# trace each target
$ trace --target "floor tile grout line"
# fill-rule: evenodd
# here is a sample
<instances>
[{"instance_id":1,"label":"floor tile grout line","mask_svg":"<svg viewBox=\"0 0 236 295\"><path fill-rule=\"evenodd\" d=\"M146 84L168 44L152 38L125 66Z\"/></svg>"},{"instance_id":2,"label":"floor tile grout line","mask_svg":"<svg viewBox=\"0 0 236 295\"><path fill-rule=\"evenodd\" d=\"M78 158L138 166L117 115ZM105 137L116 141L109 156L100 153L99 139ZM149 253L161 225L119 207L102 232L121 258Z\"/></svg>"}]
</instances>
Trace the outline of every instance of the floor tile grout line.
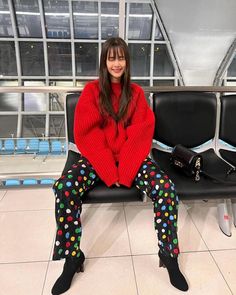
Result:
<instances>
[{"instance_id":1,"label":"floor tile grout line","mask_svg":"<svg viewBox=\"0 0 236 295\"><path fill-rule=\"evenodd\" d=\"M51 261L50 258L51 257L54 246L55 238L56 234L55 233L52 240L52 244L50 252L48 261L46 270L43 283L41 295L43 295L45 286L46 284L47 276L49 268L50 262ZM56 229L55 230L56 232Z\"/></svg>"},{"instance_id":2,"label":"floor tile grout line","mask_svg":"<svg viewBox=\"0 0 236 295\"><path fill-rule=\"evenodd\" d=\"M194 219L193 219L191 214L189 213L187 208L185 204L182 202L182 204L183 204L186 211L190 219L193 223L196 229L205 245L209 252L210 250L206 242L200 232L197 226L194 221Z\"/></svg>"},{"instance_id":3,"label":"floor tile grout line","mask_svg":"<svg viewBox=\"0 0 236 295\"><path fill-rule=\"evenodd\" d=\"M5 190L1 199L0 198L0 202L4 199L8 191L9 190Z\"/></svg>"},{"instance_id":4,"label":"floor tile grout line","mask_svg":"<svg viewBox=\"0 0 236 295\"><path fill-rule=\"evenodd\" d=\"M135 281L136 288L137 294L138 295L139 295L139 292L138 287L136 274L135 270L133 257L132 252L130 239L130 235L129 233L127 219L126 215L125 206L123 202L123 209L125 220L126 227L128 238L129 245L130 251L133 270Z\"/></svg>"},{"instance_id":5,"label":"floor tile grout line","mask_svg":"<svg viewBox=\"0 0 236 295\"><path fill-rule=\"evenodd\" d=\"M217 262L211 252L212 251L209 251L212 258L222 277L229 289L232 295L234 295L226 279L219 266Z\"/></svg>"}]
</instances>

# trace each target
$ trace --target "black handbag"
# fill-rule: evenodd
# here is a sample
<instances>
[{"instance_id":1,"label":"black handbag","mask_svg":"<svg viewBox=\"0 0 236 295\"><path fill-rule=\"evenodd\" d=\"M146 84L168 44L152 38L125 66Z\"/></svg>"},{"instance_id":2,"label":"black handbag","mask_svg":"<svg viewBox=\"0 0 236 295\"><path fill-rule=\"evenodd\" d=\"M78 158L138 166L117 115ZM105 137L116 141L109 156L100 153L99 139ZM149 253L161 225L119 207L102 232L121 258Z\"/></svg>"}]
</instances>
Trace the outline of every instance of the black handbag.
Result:
<instances>
[{"instance_id":1,"label":"black handbag","mask_svg":"<svg viewBox=\"0 0 236 295\"><path fill-rule=\"evenodd\" d=\"M180 144L179 144L174 147L172 151L170 160L172 165L181 171L185 174L190 177L193 177L196 182L200 181L200 175L202 175L212 180L217 183L228 185L236 185L236 182L228 181L221 179L218 178L204 171L203 166L203 159L201 155L191 150ZM226 177L230 174L236 171L235 167L231 167L226 173Z\"/></svg>"},{"instance_id":2,"label":"black handbag","mask_svg":"<svg viewBox=\"0 0 236 295\"><path fill-rule=\"evenodd\" d=\"M203 160L202 156L195 152L187 148L180 144L177 144L173 149L171 155L171 162L173 166L180 170L188 176L193 177L196 182L200 180L200 171L202 171L203 161Z\"/></svg>"}]
</instances>

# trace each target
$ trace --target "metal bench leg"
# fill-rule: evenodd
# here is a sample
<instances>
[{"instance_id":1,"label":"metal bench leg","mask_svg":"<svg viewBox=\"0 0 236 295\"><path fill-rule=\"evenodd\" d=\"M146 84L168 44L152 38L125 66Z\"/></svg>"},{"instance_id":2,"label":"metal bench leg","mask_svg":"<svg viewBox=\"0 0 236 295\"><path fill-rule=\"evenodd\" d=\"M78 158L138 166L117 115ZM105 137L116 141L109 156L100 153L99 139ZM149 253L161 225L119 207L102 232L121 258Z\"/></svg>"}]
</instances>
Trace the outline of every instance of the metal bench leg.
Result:
<instances>
[{"instance_id":1,"label":"metal bench leg","mask_svg":"<svg viewBox=\"0 0 236 295\"><path fill-rule=\"evenodd\" d=\"M226 236L230 237L231 235L231 225L228 210L227 205L227 201L225 198L224 200L220 200L218 204L218 220L219 226L222 231Z\"/></svg>"},{"instance_id":2,"label":"metal bench leg","mask_svg":"<svg viewBox=\"0 0 236 295\"><path fill-rule=\"evenodd\" d=\"M232 207L233 219L235 220L233 221L235 228L236 226L236 199L231 199Z\"/></svg>"},{"instance_id":3,"label":"metal bench leg","mask_svg":"<svg viewBox=\"0 0 236 295\"><path fill-rule=\"evenodd\" d=\"M147 198L148 198L146 193L144 191L142 195L142 200L143 202L147 202Z\"/></svg>"}]
</instances>

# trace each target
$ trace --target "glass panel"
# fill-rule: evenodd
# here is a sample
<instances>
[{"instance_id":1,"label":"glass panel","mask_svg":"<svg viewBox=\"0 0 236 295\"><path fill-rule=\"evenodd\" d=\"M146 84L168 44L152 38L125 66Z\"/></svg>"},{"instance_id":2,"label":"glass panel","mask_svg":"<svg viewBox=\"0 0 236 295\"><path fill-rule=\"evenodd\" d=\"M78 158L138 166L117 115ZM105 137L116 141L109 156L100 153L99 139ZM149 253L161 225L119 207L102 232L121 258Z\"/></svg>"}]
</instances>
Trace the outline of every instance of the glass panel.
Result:
<instances>
[{"instance_id":1,"label":"glass panel","mask_svg":"<svg viewBox=\"0 0 236 295\"><path fill-rule=\"evenodd\" d=\"M233 60L232 60L231 64L228 69L227 74L227 76L232 77L236 77L236 55L235 55Z\"/></svg>"},{"instance_id":2,"label":"glass panel","mask_svg":"<svg viewBox=\"0 0 236 295\"><path fill-rule=\"evenodd\" d=\"M22 109L22 111L27 111L31 112L36 111L46 111L47 107L47 94L45 93L27 93L27 92L23 94ZM24 81L24 86L45 86L45 82L41 81Z\"/></svg>"},{"instance_id":3,"label":"glass panel","mask_svg":"<svg viewBox=\"0 0 236 295\"><path fill-rule=\"evenodd\" d=\"M175 85L175 81L173 80L153 80L153 86L173 86Z\"/></svg>"},{"instance_id":4,"label":"glass panel","mask_svg":"<svg viewBox=\"0 0 236 295\"><path fill-rule=\"evenodd\" d=\"M65 119L64 115L50 115L49 120L49 136L52 137L65 137Z\"/></svg>"},{"instance_id":5,"label":"glass panel","mask_svg":"<svg viewBox=\"0 0 236 295\"><path fill-rule=\"evenodd\" d=\"M38 37L42 37L42 33L40 17L39 9L38 4L38 0L13 0L15 8L17 25L18 35L21 37L32 37L36 38Z\"/></svg>"},{"instance_id":6,"label":"glass panel","mask_svg":"<svg viewBox=\"0 0 236 295\"><path fill-rule=\"evenodd\" d=\"M84 39L98 39L98 4L97 2L87 1L72 1L73 14L74 28L74 36L75 38Z\"/></svg>"},{"instance_id":7,"label":"glass panel","mask_svg":"<svg viewBox=\"0 0 236 295\"><path fill-rule=\"evenodd\" d=\"M154 71L153 75L156 76L174 76L174 69L167 50L166 45L162 44L155 44L154 47Z\"/></svg>"},{"instance_id":8,"label":"glass panel","mask_svg":"<svg viewBox=\"0 0 236 295\"><path fill-rule=\"evenodd\" d=\"M150 76L150 45L148 44L129 44L130 53L131 59L131 72L132 76Z\"/></svg>"},{"instance_id":9,"label":"glass panel","mask_svg":"<svg viewBox=\"0 0 236 295\"><path fill-rule=\"evenodd\" d=\"M151 40L152 24L153 14L152 9L150 4L142 3L131 3L130 6L129 21L129 25L128 38L131 39Z\"/></svg>"},{"instance_id":10,"label":"glass panel","mask_svg":"<svg viewBox=\"0 0 236 295\"><path fill-rule=\"evenodd\" d=\"M155 40L164 40L164 39L160 30L160 28L157 22L156 21L155 35Z\"/></svg>"},{"instance_id":11,"label":"glass panel","mask_svg":"<svg viewBox=\"0 0 236 295\"><path fill-rule=\"evenodd\" d=\"M17 131L17 126L18 116L16 115L0 115L0 138L7 138L16 137Z\"/></svg>"},{"instance_id":12,"label":"glass panel","mask_svg":"<svg viewBox=\"0 0 236 295\"><path fill-rule=\"evenodd\" d=\"M0 111L18 111L19 94L15 93L0 93ZM0 87L11 86L18 86L18 82L16 81L1 81L0 79ZM1 134L0 136L1 138Z\"/></svg>"},{"instance_id":13,"label":"glass panel","mask_svg":"<svg viewBox=\"0 0 236 295\"><path fill-rule=\"evenodd\" d=\"M131 81L141 86L150 86L150 81L148 80L133 80Z\"/></svg>"},{"instance_id":14,"label":"glass panel","mask_svg":"<svg viewBox=\"0 0 236 295\"><path fill-rule=\"evenodd\" d=\"M21 42L19 43L20 47L21 62L22 70L22 75L25 76L41 76L45 75L44 60L43 43L41 42Z\"/></svg>"},{"instance_id":15,"label":"glass panel","mask_svg":"<svg viewBox=\"0 0 236 295\"><path fill-rule=\"evenodd\" d=\"M93 81L88 79L87 79L85 80L77 80L76 83L76 87L84 87L85 85L88 81Z\"/></svg>"},{"instance_id":16,"label":"glass panel","mask_svg":"<svg viewBox=\"0 0 236 295\"><path fill-rule=\"evenodd\" d=\"M65 101L66 93L49 93L49 110L52 111L64 111L64 103ZM73 82L71 81L50 81L49 84L49 86L63 86L68 87L73 86Z\"/></svg>"},{"instance_id":17,"label":"glass panel","mask_svg":"<svg viewBox=\"0 0 236 295\"><path fill-rule=\"evenodd\" d=\"M48 54L49 70L49 74L55 76L71 76L72 74L71 52L71 43L61 43L55 42L57 43L48 43Z\"/></svg>"},{"instance_id":18,"label":"glass panel","mask_svg":"<svg viewBox=\"0 0 236 295\"><path fill-rule=\"evenodd\" d=\"M111 37L117 37L119 32L119 3L109 2L102 2L101 5L101 31L102 39L107 39Z\"/></svg>"},{"instance_id":19,"label":"glass panel","mask_svg":"<svg viewBox=\"0 0 236 295\"><path fill-rule=\"evenodd\" d=\"M13 36L12 23L11 25L10 13L8 5L8 1L7 0L4 0L0 1L0 36L3 37L8 37Z\"/></svg>"},{"instance_id":20,"label":"glass panel","mask_svg":"<svg viewBox=\"0 0 236 295\"><path fill-rule=\"evenodd\" d=\"M75 50L76 70L76 75L80 76L94 76L98 75L98 44L96 43L75 43Z\"/></svg>"},{"instance_id":21,"label":"glass panel","mask_svg":"<svg viewBox=\"0 0 236 295\"><path fill-rule=\"evenodd\" d=\"M14 42L9 42L1 41L0 44L0 75L3 76L16 76L17 74L16 60L15 51L15 46Z\"/></svg>"},{"instance_id":22,"label":"glass panel","mask_svg":"<svg viewBox=\"0 0 236 295\"><path fill-rule=\"evenodd\" d=\"M60 0L61 1L49 0L43 0L44 9L45 13L46 33L48 38L70 38L70 25L69 10L68 1L64 1Z\"/></svg>"},{"instance_id":23,"label":"glass panel","mask_svg":"<svg viewBox=\"0 0 236 295\"><path fill-rule=\"evenodd\" d=\"M46 116L44 115L23 115L22 118L22 132L21 137L43 137L45 133L45 126Z\"/></svg>"}]
</instances>

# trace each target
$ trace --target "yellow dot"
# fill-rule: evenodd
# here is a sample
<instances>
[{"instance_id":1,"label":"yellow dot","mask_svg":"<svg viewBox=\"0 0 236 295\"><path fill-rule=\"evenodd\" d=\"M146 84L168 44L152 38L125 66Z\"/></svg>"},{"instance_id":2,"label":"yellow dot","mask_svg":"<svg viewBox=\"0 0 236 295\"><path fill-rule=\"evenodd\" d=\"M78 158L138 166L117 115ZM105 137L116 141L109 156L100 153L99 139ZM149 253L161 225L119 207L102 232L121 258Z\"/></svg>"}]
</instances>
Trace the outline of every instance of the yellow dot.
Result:
<instances>
[{"instance_id":1,"label":"yellow dot","mask_svg":"<svg viewBox=\"0 0 236 295\"><path fill-rule=\"evenodd\" d=\"M84 190L81 188L80 187L79 192L82 192Z\"/></svg>"},{"instance_id":2,"label":"yellow dot","mask_svg":"<svg viewBox=\"0 0 236 295\"><path fill-rule=\"evenodd\" d=\"M168 193L165 193L164 196L167 197L168 195Z\"/></svg>"},{"instance_id":3,"label":"yellow dot","mask_svg":"<svg viewBox=\"0 0 236 295\"><path fill-rule=\"evenodd\" d=\"M61 222L63 222L64 218L65 217L60 217L59 220Z\"/></svg>"},{"instance_id":4,"label":"yellow dot","mask_svg":"<svg viewBox=\"0 0 236 295\"><path fill-rule=\"evenodd\" d=\"M148 178L148 175L146 174L143 176L146 178Z\"/></svg>"},{"instance_id":5,"label":"yellow dot","mask_svg":"<svg viewBox=\"0 0 236 295\"><path fill-rule=\"evenodd\" d=\"M174 206L174 201L171 202L172 206Z\"/></svg>"},{"instance_id":6,"label":"yellow dot","mask_svg":"<svg viewBox=\"0 0 236 295\"><path fill-rule=\"evenodd\" d=\"M76 255L76 251L73 251L72 254L72 256L75 256Z\"/></svg>"},{"instance_id":7,"label":"yellow dot","mask_svg":"<svg viewBox=\"0 0 236 295\"><path fill-rule=\"evenodd\" d=\"M59 182L57 181L55 184L55 186L57 186Z\"/></svg>"},{"instance_id":8,"label":"yellow dot","mask_svg":"<svg viewBox=\"0 0 236 295\"><path fill-rule=\"evenodd\" d=\"M161 178L160 183L164 183L164 180L162 179Z\"/></svg>"},{"instance_id":9,"label":"yellow dot","mask_svg":"<svg viewBox=\"0 0 236 295\"><path fill-rule=\"evenodd\" d=\"M166 237L166 235L162 235L162 238L165 239Z\"/></svg>"},{"instance_id":10,"label":"yellow dot","mask_svg":"<svg viewBox=\"0 0 236 295\"><path fill-rule=\"evenodd\" d=\"M75 237L73 235L71 238L71 241L75 241Z\"/></svg>"},{"instance_id":11,"label":"yellow dot","mask_svg":"<svg viewBox=\"0 0 236 295\"><path fill-rule=\"evenodd\" d=\"M73 205L74 205L74 201L70 201L70 204Z\"/></svg>"},{"instance_id":12,"label":"yellow dot","mask_svg":"<svg viewBox=\"0 0 236 295\"><path fill-rule=\"evenodd\" d=\"M165 214L166 218L169 214L167 211Z\"/></svg>"},{"instance_id":13,"label":"yellow dot","mask_svg":"<svg viewBox=\"0 0 236 295\"><path fill-rule=\"evenodd\" d=\"M86 182L87 178L85 175L83 178Z\"/></svg>"},{"instance_id":14,"label":"yellow dot","mask_svg":"<svg viewBox=\"0 0 236 295\"><path fill-rule=\"evenodd\" d=\"M177 219L177 215L175 213L174 218L175 219Z\"/></svg>"}]
</instances>

